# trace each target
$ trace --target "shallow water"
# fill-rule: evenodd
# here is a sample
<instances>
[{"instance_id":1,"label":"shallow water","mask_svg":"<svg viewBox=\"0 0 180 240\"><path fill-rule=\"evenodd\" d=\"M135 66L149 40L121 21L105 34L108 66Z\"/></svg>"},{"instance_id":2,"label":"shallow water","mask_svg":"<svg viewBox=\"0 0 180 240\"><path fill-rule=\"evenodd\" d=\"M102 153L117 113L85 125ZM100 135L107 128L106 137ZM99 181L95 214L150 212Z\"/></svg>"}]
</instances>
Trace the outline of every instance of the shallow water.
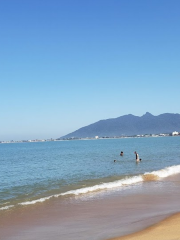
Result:
<instances>
[{"instance_id":1,"label":"shallow water","mask_svg":"<svg viewBox=\"0 0 180 240\"><path fill-rule=\"evenodd\" d=\"M1 166L0 173L0 209L5 210L11 207L16 207L22 204L35 204L41 201L47 200L53 196L71 195L75 195L106 189L110 190L114 188L121 188L126 187L137 182L146 181L152 179L145 178L138 180L139 176L143 175L147 172L160 171L158 177L166 167L172 167L167 172L172 175L177 171L178 167L173 167L180 165L180 137L152 137L150 138L136 138L85 140L29 143L0 144L0 162ZM134 151L138 152L143 161L138 164L135 163L135 158ZM119 156L120 151L125 152L123 157Z\"/></svg>"}]
</instances>

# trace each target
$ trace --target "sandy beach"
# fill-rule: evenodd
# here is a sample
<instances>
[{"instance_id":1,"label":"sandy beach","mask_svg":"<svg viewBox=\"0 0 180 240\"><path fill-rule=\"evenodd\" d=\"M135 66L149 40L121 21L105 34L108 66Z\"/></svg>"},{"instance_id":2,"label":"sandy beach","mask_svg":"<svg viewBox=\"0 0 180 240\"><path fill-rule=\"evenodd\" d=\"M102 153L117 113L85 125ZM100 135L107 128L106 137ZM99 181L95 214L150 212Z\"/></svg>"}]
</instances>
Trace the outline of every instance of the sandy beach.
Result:
<instances>
[{"instance_id":1,"label":"sandy beach","mask_svg":"<svg viewBox=\"0 0 180 240\"><path fill-rule=\"evenodd\" d=\"M175 240L180 239L180 212L180 205L179 201L180 197L180 174L166 178L164 181L156 181L146 182L141 185L135 185L131 188L125 188L124 191L115 191L108 194L108 192L99 192L83 196L67 198L53 198L52 200L34 205L30 205L12 210L0 212L0 239L5 240L36 240L40 239L47 240L51 239L58 240L105 240L109 239L114 240L147 240L151 239L160 240Z\"/></svg>"},{"instance_id":2,"label":"sandy beach","mask_svg":"<svg viewBox=\"0 0 180 240\"><path fill-rule=\"evenodd\" d=\"M135 233L126 236L110 239L113 240L151 240L149 239L158 240L179 240L180 238L180 213L177 213L170 217L169 217L162 221L158 223L139 232Z\"/></svg>"},{"instance_id":3,"label":"sandy beach","mask_svg":"<svg viewBox=\"0 0 180 240\"><path fill-rule=\"evenodd\" d=\"M140 231L120 237L114 238L108 238L108 240L161 240L180 240L180 213L177 213L155 224ZM29 240L31 239L35 240L40 238L38 237L44 237L41 239L47 239L51 236L50 235L46 236L42 233L48 234L47 233L43 226L41 229L41 233L40 236L35 226L37 223L35 220L33 230L34 232L35 230L34 234L27 234L28 231L29 233L29 228L31 229L32 227L32 217L31 215L28 223L29 227L26 227L22 221L17 221L13 226L10 224L7 230L8 234L2 235L4 234L0 234L2 238L0 238L2 240L6 239L10 240L25 239ZM19 225L18 229L22 228L21 229L19 233L16 228L18 224ZM61 240L62 236L60 235L55 238ZM58 230L56 230L52 228L51 230L56 232ZM86 236L84 236L84 239L87 239ZM20 232L25 232L23 234L21 233ZM107 240L107 239L102 238L104 239L102 240ZM0 226L3 227L3 225ZM53 235L52 232L51 235Z\"/></svg>"},{"instance_id":4,"label":"sandy beach","mask_svg":"<svg viewBox=\"0 0 180 240\"><path fill-rule=\"evenodd\" d=\"M180 212L178 212L179 207L178 209L177 207L177 213L174 214L168 217L163 220L151 225L151 226L148 227L143 229L144 230L133 232L135 233L130 234L120 237L115 238L111 238L111 240L151 240L149 239L158 240L179 240L180 238ZM177 175L171 176L164 180L168 182L169 181L173 182L179 189L180 185L180 176L179 174Z\"/></svg>"}]
</instances>

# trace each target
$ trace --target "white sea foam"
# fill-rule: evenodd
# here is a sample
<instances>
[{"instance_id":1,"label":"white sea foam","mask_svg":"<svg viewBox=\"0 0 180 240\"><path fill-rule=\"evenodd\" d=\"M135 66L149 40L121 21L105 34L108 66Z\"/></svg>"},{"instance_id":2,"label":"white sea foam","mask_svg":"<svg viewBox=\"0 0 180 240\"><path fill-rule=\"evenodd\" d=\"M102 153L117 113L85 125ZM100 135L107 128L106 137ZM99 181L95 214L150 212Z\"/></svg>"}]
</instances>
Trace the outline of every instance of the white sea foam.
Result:
<instances>
[{"instance_id":1,"label":"white sea foam","mask_svg":"<svg viewBox=\"0 0 180 240\"><path fill-rule=\"evenodd\" d=\"M37 203L41 203L54 197L57 197L69 195L76 195L85 194L91 192L92 192L109 189L115 188L127 185L131 185L136 183L141 182L143 181L142 176L136 176L128 178L127 178L113 182L108 183L104 183L90 187L82 188L74 190L72 190L59 194L54 195L47 197L41 198L36 200L19 203L19 205L28 205Z\"/></svg>"},{"instance_id":2,"label":"white sea foam","mask_svg":"<svg viewBox=\"0 0 180 240\"><path fill-rule=\"evenodd\" d=\"M141 182L143 181L142 176L135 176L133 177L127 178L120 180L112 182L106 183L104 183L90 187L83 188L75 190L68 191L64 193L61 194L61 196L68 195L75 195L84 194L90 192L92 192L100 190L110 189L120 187L126 185L131 185L136 183Z\"/></svg>"},{"instance_id":3,"label":"white sea foam","mask_svg":"<svg viewBox=\"0 0 180 240\"><path fill-rule=\"evenodd\" d=\"M23 202L18 204L19 205L28 205L32 204L41 203L54 197L66 196L71 195L76 195L84 194L88 193L102 190L118 188L124 186L128 186L145 181L153 179L154 178L151 176L158 176L153 180L159 180L157 179L160 178L164 178L169 176L172 175L180 173L180 165L176 165L176 166L167 167L163 169L155 171L149 172L147 172L141 175L131 177L127 177L123 179L112 182L107 183L103 183L89 187L82 188L74 190L72 190L62 193L42 198L35 200ZM15 206L13 205L9 205L11 206L7 206L0 208L0 210L5 210ZM148 178L147 178L145 177L149 175L152 177Z\"/></svg>"},{"instance_id":4,"label":"white sea foam","mask_svg":"<svg viewBox=\"0 0 180 240\"><path fill-rule=\"evenodd\" d=\"M54 196L52 195L53 196L46 197L31 201L28 201L24 202L18 204L20 205L28 205L37 203L41 203L47 200L48 200Z\"/></svg>"},{"instance_id":5,"label":"white sea foam","mask_svg":"<svg viewBox=\"0 0 180 240\"><path fill-rule=\"evenodd\" d=\"M11 208L15 206L13 205L8 205L10 206L1 207L0 210L6 210Z\"/></svg>"},{"instance_id":6,"label":"white sea foam","mask_svg":"<svg viewBox=\"0 0 180 240\"><path fill-rule=\"evenodd\" d=\"M164 178L169 176L172 175L180 173L180 165L176 165L176 166L167 167L163 169L155 171L145 173L144 175L148 175L149 174L157 176L160 178Z\"/></svg>"}]
</instances>

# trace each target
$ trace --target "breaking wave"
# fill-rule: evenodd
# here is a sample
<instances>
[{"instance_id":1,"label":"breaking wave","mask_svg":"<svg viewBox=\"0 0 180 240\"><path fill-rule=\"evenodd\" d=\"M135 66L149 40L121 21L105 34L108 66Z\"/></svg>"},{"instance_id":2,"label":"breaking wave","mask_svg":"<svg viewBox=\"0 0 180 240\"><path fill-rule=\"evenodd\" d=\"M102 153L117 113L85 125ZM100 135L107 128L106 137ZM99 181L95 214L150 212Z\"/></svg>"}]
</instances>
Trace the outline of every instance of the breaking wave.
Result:
<instances>
[{"instance_id":1,"label":"breaking wave","mask_svg":"<svg viewBox=\"0 0 180 240\"><path fill-rule=\"evenodd\" d=\"M167 177L176 174L180 173L180 165L176 165L176 166L167 167L163 169L155 171L149 172L147 172L141 175L135 176L127 177L123 179L111 182L105 183L103 183L89 187L79 188L81 189L72 190L62 193L53 195L35 200L18 203L18 205L28 205L32 204L41 203L52 198L56 198L61 196L76 195L84 194L92 192L104 190L117 188L125 186L127 186L146 181L158 181L159 179ZM1 207L0 210L5 210L16 206L14 205L8 205L10 206Z\"/></svg>"}]
</instances>

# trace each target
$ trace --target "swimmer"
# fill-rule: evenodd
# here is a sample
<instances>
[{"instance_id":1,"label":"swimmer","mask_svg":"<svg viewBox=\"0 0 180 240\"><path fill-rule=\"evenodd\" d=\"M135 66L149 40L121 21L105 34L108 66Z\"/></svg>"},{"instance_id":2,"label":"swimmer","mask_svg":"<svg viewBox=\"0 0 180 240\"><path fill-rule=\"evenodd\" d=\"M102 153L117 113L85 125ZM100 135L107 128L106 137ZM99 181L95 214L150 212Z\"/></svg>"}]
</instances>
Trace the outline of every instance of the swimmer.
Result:
<instances>
[{"instance_id":1,"label":"swimmer","mask_svg":"<svg viewBox=\"0 0 180 240\"><path fill-rule=\"evenodd\" d=\"M123 156L123 151L121 151L120 156Z\"/></svg>"}]
</instances>

